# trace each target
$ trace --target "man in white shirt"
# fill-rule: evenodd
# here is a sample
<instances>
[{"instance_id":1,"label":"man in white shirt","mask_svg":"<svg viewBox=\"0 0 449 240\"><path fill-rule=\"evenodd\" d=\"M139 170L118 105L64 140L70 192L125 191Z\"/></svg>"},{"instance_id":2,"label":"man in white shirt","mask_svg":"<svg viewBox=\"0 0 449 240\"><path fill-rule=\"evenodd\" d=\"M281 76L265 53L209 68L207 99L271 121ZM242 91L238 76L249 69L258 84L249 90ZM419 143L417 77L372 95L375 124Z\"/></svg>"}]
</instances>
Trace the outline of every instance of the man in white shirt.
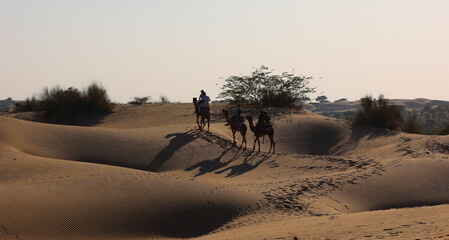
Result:
<instances>
[{"instance_id":1,"label":"man in white shirt","mask_svg":"<svg viewBox=\"0 0 449 240\"><path fill-rule=\"evenodd\" d=\"M201 94L199 98L200 103L199 108L198 110L201 111L201 108L207 108L205 109L210 110L210 104L209 106L210 98L205 94L207 93L203 91L205 90L201 90Z\"/></svg>"}]
</instances>

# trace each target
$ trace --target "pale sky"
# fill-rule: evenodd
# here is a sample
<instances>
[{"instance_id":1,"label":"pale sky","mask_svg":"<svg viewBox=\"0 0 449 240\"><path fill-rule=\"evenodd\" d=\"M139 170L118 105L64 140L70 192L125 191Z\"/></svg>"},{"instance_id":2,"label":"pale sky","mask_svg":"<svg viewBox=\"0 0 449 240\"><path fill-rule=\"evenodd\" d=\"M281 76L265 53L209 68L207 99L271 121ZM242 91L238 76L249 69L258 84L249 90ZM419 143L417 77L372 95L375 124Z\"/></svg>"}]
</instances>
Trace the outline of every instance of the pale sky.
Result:
<instances>
[{"instance_id":1,"label":"pale sky","mask_svg":"<svg viewBox=\"0 0 449 240\"><path fill-rule=\"evenodd\" d=\"M295 74L315 77L310 86L317 86L317 94L324 94L331 100L342 98L355 100L367 94L375 96L382 93L388 98L422 98L449 100L449 0L299 0L295 1L279 0L266 1L258 0L178 0L127 0L0 0L0 98L24 99L41 92L42 88L55 86L83 88L93 81L102 82L112 100L118 102L127 102L135 96L150 96L157 101L162 94L172 101L190 102L203 88L214 101L226 76L249 74L253 67L264 65L274 69L275 73L294 70Z\"/></svg>"}]
</instances>

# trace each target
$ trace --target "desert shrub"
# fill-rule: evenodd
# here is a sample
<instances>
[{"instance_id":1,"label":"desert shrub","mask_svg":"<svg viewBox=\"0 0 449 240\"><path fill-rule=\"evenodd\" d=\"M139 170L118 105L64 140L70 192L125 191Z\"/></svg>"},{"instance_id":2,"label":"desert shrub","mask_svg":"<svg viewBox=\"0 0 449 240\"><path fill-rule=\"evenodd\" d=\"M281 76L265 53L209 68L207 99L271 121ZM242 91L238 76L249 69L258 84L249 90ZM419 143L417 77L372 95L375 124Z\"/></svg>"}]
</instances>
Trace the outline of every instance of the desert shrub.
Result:
<instances>
[{"instance_id":1,"label":"desert shrub","mask_svg":"<svg viewBox=\"0 0 449 240\"><path fill-rule=\"evenodd\" d=\"M395 105L389 105L386 99L382 95L376 100L369 96L367 96L361 99L361 103L362 109L358 111L354 120L354 124L370 125L370 126L386 128L395 130L399 130L400 127L404 120L401 111L399 107Z\"/></svg>"},{"instance_id":2,"label":"desert shrub","mask_svg":"<svg viewBox=\"0 0 449 240\"><path fill-rule=\"evenodd\" d=\"M421 125L418 123L415 117L409 117L404 123L402 127L401 128L403 132L418 134L422 134L423 132Z\"/></svg>"},{"instance_id":3,"label":"desert shrub","mask_svg":"<svg viewBox=\"0 0 449 240\"><path fill-rule=\"evenodd\" d=\"M92 83L94 84L89 85L86 92L82 92L82 102L80 103L84 104L81 108L81 112L88 113L109 113L112 111L113 107L105 89L100 85L96 83Z\"/></svg>"},{"instance_id":4,"label":"desert shrub","mask_svg":"<svg viewBox=\"0 0 449 240\"><path fill-rule=\"evenodd\" d=\"M446 123L444 128L438 132L438 135L449 135L449 123Z\"/></svg>"},{"instance_id":5,"label":"desert shrub","mask_svg":"<svg viewBox=\"0 0 449 240\"><path fill-rule=\"evenodd\" d=\"M37 111L41 111L42 109L39 101L34 97L30 98L32 99L28 98L25 101L17 102L13 108L12 112L26 112Z\"/></svg>"},{"instance_id":6,"label":"desert shrub","mask_svg":"<svg viewBox=\"0 0 449 240\"><path fill-rule=\"evenodd\" d=\"M326 96L322 95L323 96L318 96L315 100L320 103L329 103L328 98Z\"/></svg>"},{"instance_id":7,"label":"desert shrub","mask_svg":"<svg viewBox=\"0 0 449 240\"><path fill-rule=\"evenodd\" d=\"M128 102L130 104L136 105L140 105L144 104L149 103L149 102L151 98L150 96L145 96L147 97L134 97L132 101Z\"/></svg>"},{"instance_id":8,"label":"desert shrub","mask_svg":"<svg viewBox=\"0 0 449 240\"><path fill-rule=\"evenodd\" d=\"M271 74L273 72L267 68L269 67L262 66L259 68L254 70L250 75L244 76L230 76L225 80L225 84L221 87L221 91L218 98L223 98L230 101L231 103L250 104L257 104L263 106L277 106L275 107L291 106L299 99L305 98L307 94L315 92L315 88L308 87L309 82L313 77L300 76L296 76L292 73L285 72L280 75Z\"/></svg>"},{"instance_id":9,"label":"desert shrub","mask_svg":"<svg viewBox=\"0 0 449 240\"><path fill-rule=\"evenodd\" d=\"M165 96L160 96L160 103L163 103L161 104L165 103L169 103L170 102L168 98Z\"/></svg>"},{"instance_id":10,"label":"desert shrub","mask_svg":"<svg viewBox=\"0 0 449 240\"><path fill-rule=\"evenodd\" d=\"M261 102L263 106L280 107L292 107L296 100L296 98L290 94L286 92L286 93L268 92L264 93L262 97Z\"/></svg>"},{"instance_id":11,"label":"desert shrub","mask_svg":"<svg viewBox=\"0 0 449 240\"><path fill-rule=\"evenodd\" d=\"M18 112L29 111L41 111L41 121L55 123L67 123L84 116L95 114L103 114L110 113L113 108L105 89L101 86L93 82L85 91L80 91L75 88L69 88L65 91L59 87L55 87L51 89L45 87L39 99L33 98L31 100L27 99L22 105L16 107L14 110Z\"/></svg>"},{"instance_id":12,"label":"desert shrub","mask_svg":"<svg viewBox=\"0 0 449 240\"><path fill-rule=\"evenodd\" d=\"M345 98L340 98L342 99L335 100L334 103L340 102L344 102L349 100Z\"/></svg>"},{"instance_id":13,"label":"desert shrub","mask_svg":"<svg viewBox=\"0 0 449 240\"><path fill-rule=\"evenodd\" d=\"M301 104L295 104L291 106L291 109L302 111L304 111L304 107L303 103L299 103Z\"/></svg>"}]
</instances>

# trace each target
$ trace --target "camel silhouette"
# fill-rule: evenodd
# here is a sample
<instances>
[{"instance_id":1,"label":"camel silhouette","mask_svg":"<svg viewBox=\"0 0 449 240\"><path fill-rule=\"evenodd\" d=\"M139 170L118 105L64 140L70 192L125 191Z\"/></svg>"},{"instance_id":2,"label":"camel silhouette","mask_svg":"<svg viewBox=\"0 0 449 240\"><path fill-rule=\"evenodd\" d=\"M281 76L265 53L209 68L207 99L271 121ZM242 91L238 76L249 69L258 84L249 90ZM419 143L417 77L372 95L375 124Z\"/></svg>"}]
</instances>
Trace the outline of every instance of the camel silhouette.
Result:
<instances>
[{"instance_id":1,"label":"camel silhouette","mask_svg":"<svg viewBox=\"0 0 449 240\"><path fill-rule=\"evenodd\" d=\"M207 124L208 128L207 131L209 131L210 123L210 110L206 108L201 108L199 112L198 109L199 104L197 100L197 98L193 98L193 102L195 109L196 117L196 121L200 131L202 131L204 128L206 124L205 121L207 118ZM200 122L199 120L200 117Z\"/></svg>"},{"instance_id":2,"label":"camel silhouette","mask_svg":"<svg viewBox=\"0 0 449 240\"><path fill-rule=\"evenodd\" d=\"M272 126L271 125L265 126L260 126L256 128L253 123L253 119L251 116L247 116L247 119L249 123L250 129L255 135L256 139L254 141L253 150L255 150L255 145L257 140L258 144L258 151L260 151L260 142L259 138L265 136L267 134L270 140L270 146L269 153L273 147L273 153L275 153L275 143L273 137L274 139L274 130Z\"/></svg>"},{"instance_id":3,"label":"camel silhouette","mask_svg":"<svg viewBox=\"0 0 449 240\"><path fill-rule=\"evenodd\" d=\"M222 111L227 122L231 129L233 136L233 144L236 145L235 134L237 131L240 132L243 138L242 142L240 146L241 148L243 145L244 142L245 144L245 150L246 148L246 137L247 127L244 122L244 118L243 121L240 121L240 119L236 122L230 119L228 113L228 111L223 109Z\"/></svg>"}]
</instances>

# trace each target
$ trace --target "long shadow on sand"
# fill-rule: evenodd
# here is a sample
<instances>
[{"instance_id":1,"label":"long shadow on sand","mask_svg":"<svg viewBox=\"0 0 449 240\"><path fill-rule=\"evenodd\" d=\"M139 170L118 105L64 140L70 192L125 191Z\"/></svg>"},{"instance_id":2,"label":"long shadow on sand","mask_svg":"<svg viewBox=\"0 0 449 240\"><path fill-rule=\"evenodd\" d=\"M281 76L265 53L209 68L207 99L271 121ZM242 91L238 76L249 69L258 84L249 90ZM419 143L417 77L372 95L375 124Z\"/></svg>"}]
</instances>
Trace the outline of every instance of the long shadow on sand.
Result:
<instances>
[{"instance_id":1,"label":"long shadow on sand","mask_svg":"<svg viewBox=\"0 0 449 240\"><path fill-rule=\"evenodd\" d=\"M160 168L167 160L171 158L176 151L182 147L198 138L198 134L193 130L191 130L185 133L175 133L166 135L165 138L168 138L175 137L170 140L169 145L160 151L152 161L145 169L146 170L154 172L157 172Z\"/></svg>"},{"instance_id":2,"label":"long shadow on sand","mask_svg":"<svg viewBox=\"0 0 449 240\"><path fill-rule=\"evenodd\" d=\"M222 158L234 147L231 146L223 151L217 158L210 160L204 160L186 168L185 171L191 171L197 169L200 171L194 176L197 177L203 175L207 173L212 172L221 168L225 167L240 156L245 150L243 150L241 154L239 148L235 155L228 160L224 162L221 162Z\"/></svg>"},{"instance_id":3,"label":"long shadow on sand","mask_svg":"<svg viewBox=\"0 0 449 240\"><path fill-rule=\"evenodd\" d=\"M207 173L211 173L220 174L230 170L230 171L226 177L234 177L243 174L252 170L258 167L262 163L268 159L272 154L268 153L262 156L259 152L248 151L239 149L229 160L222 162L223 157L230 151L232 147L223 151L217 158L210 160L205 160L197 163L185 169L185 171L191 171L197 169L200 171L194 176L197 177L203 175ZM243 163L223 168L238 159L243 159ZM260 157L261 156L260 160L253 164L251 163L253 159Z\"/></svg>"},{"instance_id":4,"label":"long shadow on sand","mask_svg":"<svg viewBox=\"0 0 449 240\"><path fill-rule=\"evenodd\" d=\"M245 156L243 163L236 165L231 166L219 171L214 172L217 174L220 174L229 170L231 170L230 171L226 177L230 178L231 177L235 177L255 169L256 168L262 163L268 159L270 158L270 156L274 153L265 153L265 155L259 160L255 163L251 165L252 160L258 157L260 153L258 152L257 152L253 154L250 152L249 154Z\"/></svg>"}]
</instances>

